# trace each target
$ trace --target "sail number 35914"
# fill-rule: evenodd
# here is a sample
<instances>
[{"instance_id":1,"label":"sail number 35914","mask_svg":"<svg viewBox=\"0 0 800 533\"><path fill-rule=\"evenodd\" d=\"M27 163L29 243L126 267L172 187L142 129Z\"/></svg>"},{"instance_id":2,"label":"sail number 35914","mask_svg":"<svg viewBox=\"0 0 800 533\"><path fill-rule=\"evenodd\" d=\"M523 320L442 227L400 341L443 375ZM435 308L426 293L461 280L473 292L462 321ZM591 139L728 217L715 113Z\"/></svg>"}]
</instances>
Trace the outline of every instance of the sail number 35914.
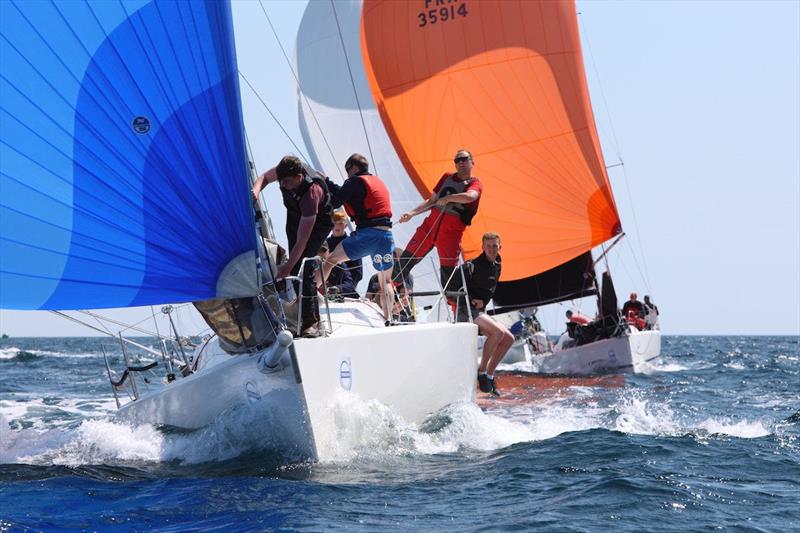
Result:
<instances>
[{"instance_id":1,"label":"sail number 35914","mask_svg":"<svg viewBox=\"0 0 800 533\"><path fill-rule=\"evenodd\" d=\"M425 10L418 13L419 22L418 27L423 27L453 20L459 16L466 17L468 13L466 3L458 0L424 0Z\"/></svg>"}]
</instances>

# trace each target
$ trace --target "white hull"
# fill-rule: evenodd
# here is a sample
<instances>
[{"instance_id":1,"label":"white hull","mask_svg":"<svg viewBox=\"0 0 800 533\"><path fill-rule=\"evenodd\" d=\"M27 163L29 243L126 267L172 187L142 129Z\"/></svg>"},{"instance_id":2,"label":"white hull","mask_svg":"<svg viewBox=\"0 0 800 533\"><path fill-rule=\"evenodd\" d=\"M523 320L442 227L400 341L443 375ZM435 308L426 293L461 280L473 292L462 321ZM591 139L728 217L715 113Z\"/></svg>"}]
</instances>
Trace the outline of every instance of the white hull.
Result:
<instances>
[{"instance_id":1,"label":"white hull","mask_svg":"<svg viewBox=\"0 0 800 533\"><path fill-rule=\"evenodd\" d=\"M172 426L184 429L198 429L209 425L222 415L241 408L259 411L267 442L278 443L280 450L294 457L316 459L319 443L336 437L330 408L343 389L364 400L381 402L410 423L419 423L428 415L452 403L474 400L477 365L477 327L471 324L418 324L385 328L376 308L361 302L330 304L334 332L329 337L313 339L296 339L283 354L279 366L274 371L259 363L259 354L228 355L213 341L203 349L196 372L146 394L122 407L117 416L132 423Z\"/></svg>"},{"instance_id":2,"label":"white hull","mask_svg":"<svg viewBox=\"0 0 800 533\"><path fill-rule=\"evenodd\" d=\"M585 345L563 349L550 354L532 355L530 361L533 372L548 374L575 375L587 375L608 372L621 371L640 372L647 369L647 365L660 355L661 345L661 333L657 330L633 331L624 336L605 339Z\"/></svg>"}]
</instances>

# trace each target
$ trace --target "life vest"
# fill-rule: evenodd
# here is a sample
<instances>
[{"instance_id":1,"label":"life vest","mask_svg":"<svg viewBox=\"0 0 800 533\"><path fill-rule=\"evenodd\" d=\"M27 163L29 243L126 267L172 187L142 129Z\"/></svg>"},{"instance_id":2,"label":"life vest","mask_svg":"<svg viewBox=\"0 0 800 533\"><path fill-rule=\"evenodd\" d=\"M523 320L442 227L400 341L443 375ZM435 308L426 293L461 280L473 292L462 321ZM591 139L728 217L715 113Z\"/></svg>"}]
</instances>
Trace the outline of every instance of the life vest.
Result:
<instances>
[{"instance_id":1,"label":"life vest","mask_svg":"<svg viewBox=\"0 0 800 533\"><path fill-rule=\"evenodd\" d=\"M471 178L461 181L456 179L458 173L448 174L437 193L437 200L453 194L457 194L465 192L471 183L478 181L478 178ZM469 204L465 204L450 202L444 207L440 207L436 206L436 208L448 213L457 215L465 225L470 225L473 218L477 211L477 206L473 207Z\"/></svg>"},{"instance_id":2,"label":"life vest","mask_svg":"<svg viewBox=\"0 0 800 533\"><path fill-rule=\"evenodd\" d=\"M646 326L646 321L642 318L641 318L636 310L631 309L627 312L626 319L627 323L635 327L640 330L644 330Z\"/></svg>"},{"instance_id":3,"label":"life vest","mask_svg":"<svg viewBox=\"0 0 800 533\"><path fill-rule=\"evenodd\" d=\"M331 195L325 180L317 177L305 176L299 187L293 191L280 187L283 199L283 203L287 210L286 226L286 231L290 251L294 246L299 226L302 217L300 205L303 198L314 183L318 184L323 190L324 198L323 204L318 209L314 226L312 232L323 231L329 232L333 227L331 200Z\"/></svg>"},{"instance_id":4,"label":"life vest","mask_svg":"<svg viewBox=\"0 0 800 533\"><path fill-rule=\"evenodd\" d=\"M380 226L391 226L391 219L392 215L390 194L385 184L378 176L362 172L347 179L361 179L365 188L365 195L362 202L353 203L345 202L344 207L347 213L360 228Z\"/></svg>"}]
</instances>

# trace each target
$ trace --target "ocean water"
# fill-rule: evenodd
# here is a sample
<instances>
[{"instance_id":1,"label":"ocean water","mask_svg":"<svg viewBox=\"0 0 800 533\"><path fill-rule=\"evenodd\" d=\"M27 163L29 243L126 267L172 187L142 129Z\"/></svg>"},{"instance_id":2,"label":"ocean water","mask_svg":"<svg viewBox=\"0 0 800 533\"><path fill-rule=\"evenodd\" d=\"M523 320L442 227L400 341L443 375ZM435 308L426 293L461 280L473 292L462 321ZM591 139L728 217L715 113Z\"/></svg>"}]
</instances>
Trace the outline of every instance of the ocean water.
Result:
<instances>
[{"instance_id":1,"label":"ocean water","mask_svg":"<svg viewBox=\"0 0 800 533\"><path fill-rule=\"evenodd\" d=\"M703 531L707 530L800 531L800 337L664 337L662 358L648 373L579 379L535 378L526 402L495 401L485 398L475 404L453 405L418 426L408 425L385 407L343 394L336 404L337 441L321 451L320 462L293 464L260 451L258 424L221 423L195 433L170 433L147 427L129 427L112 419L115 406L103 367L101 342L116 365L121 355L112 340L92 338L13 338L0 341L0 531L98 530L103 531L421 530L475 531L536 530L561 531Z\"/></svg>"}]
</instances>

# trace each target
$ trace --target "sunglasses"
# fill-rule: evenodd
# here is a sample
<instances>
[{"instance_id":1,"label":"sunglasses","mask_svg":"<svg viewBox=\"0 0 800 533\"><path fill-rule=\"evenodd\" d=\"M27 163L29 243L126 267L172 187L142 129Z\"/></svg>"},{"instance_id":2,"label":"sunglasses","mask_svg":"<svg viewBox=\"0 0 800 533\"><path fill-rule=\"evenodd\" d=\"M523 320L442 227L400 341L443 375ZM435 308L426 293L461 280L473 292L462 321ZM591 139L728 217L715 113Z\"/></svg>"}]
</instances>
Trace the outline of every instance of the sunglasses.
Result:
<instances>
[{"instance_id":1,"label":"sunglasses","mask_svg":"<svg viewBox=\"0 0 800 533\"><path fill-rule=\"evenodd\" d=\"M455 158L454 159L454 163L459 164L457 163L465 162L471 159L467 156L460 156Z\"/></svg>"}]
</instances>

